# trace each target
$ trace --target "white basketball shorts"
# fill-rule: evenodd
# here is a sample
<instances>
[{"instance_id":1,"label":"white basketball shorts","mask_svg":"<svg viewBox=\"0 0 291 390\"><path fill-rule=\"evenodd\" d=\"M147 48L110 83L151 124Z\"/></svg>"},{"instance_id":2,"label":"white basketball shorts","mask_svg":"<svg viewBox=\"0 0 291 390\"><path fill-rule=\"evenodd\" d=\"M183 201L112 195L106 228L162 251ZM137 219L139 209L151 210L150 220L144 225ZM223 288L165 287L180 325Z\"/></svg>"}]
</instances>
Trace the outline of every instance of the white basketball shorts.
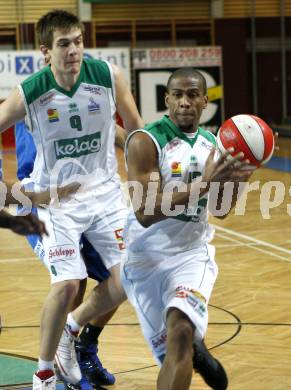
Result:
<instances>
[{"instance_id":1,"label":"white basketball shorts","mask_svg":"<svg viewBox=\"0 0 291 390\"><path fill-rule=\"evenodd\" d=\"M43 248L42 257L43 261L50 273L52 283L74 279L83 279L87 277L86 267L82 258L80 251L80 240L82 232L94 248L100 255L105 266L108 270L122 260L125 255L125 246L123 242L123 230L128 212L120 187L115 184L105 186L103 194L92 192L76 199L71 199L69 202L65 200L61 200L61 207L51 207L44 209L38 208L38 217L45 223L49 236L43 236L42 240Z\"/></svg>"},{"instance_id":2,"label":"white basketball shorts","mask_svg":"<svg viewBox=\"0 0 291 390\"><path fill-rule=\"evenodd\" d=\"M121 264L121 280L129 300L134 307L138 316L144 336L151 349L153 354L159 365L161 364L161 357L165 355L166 351L166 339L167 335L166 322L167 309L175 307L186 314L196 328L194 337L198 339L204 339L207 330L208 320L208 313L207 306L218 273L218 269L214 259L215 251L214 247L206 243L200 247L179 254L155 264L150 272L144 277L139 273L135 274L131 268L135 266L136 258L133 263L130 260L130 253L128 253L129 259ZM140 261L147 262L146 258Z\"/></svg>"}]
</instances>

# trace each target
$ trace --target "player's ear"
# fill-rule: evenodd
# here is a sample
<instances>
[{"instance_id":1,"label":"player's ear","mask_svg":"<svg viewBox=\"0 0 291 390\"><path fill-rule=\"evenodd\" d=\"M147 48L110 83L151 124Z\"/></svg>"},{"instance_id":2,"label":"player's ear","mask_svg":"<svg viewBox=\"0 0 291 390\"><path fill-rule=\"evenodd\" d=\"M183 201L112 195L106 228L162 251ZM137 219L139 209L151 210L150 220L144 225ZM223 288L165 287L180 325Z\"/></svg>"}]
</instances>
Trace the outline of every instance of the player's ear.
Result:
<instances>
[{"instance_id":1,"label":"player's ear","mask_svg":"<svg viewBox=\"0 0 291 390\"><path fill-rule=\"evenodd\" d=\"M48 50L49 50L47 46L43 45L40 45L40 50L44 56L46 58L48 55Z\"/></svg>"},{"instance_id":2,"label":"player's ear","mask_svg":"<svg viewBox=\"0 0 291 390\"><path fill-rule=\"evenodd\" d=\"M203 107L204 110L207 106L208 102L208 97L206 94L204 97L204 102L202 107Z\"/></svg>"},{"instance_id":3,"label":"player's ear","mask_svg":"<svg viewBox=\"0 0 291 390\"><path fill-rule=\"evenodd\" d=\"M168 104L169 96L168 92L166 92L165 95L165 104L168 109L169 107L169 102Z\"/></svg>"}]
</instances>

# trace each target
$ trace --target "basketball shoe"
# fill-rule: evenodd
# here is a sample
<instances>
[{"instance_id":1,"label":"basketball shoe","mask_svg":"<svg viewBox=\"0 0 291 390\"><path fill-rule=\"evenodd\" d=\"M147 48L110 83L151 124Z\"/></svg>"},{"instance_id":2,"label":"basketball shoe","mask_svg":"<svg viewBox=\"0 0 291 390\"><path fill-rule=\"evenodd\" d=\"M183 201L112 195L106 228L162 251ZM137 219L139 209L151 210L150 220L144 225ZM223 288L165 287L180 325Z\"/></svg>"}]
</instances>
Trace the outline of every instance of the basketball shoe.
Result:
<instances>
[{"instance_id":1,"label":"basketball shoe","mask_svg":"<svg viewBox=\"0 0 291 390\"><path fill-rule=\"evenodd\" d=\"M70 330L69 326L66 324L63 331L57 350L55 356L55 360L58 367L60 371L62 377L65 381L69 383L76 384L80 382L82 377L81 371L77 361L75 349L75 336Z\"/></svg>"},{"instance_id":2,"label":"basketball shoe","mask_svg":"<svg viewBox=\"0 0 291 390\"><path fill-rule=\"evenodd\" d=\"M34 374L33 377L33 381L32 390L55 390L56 388L56 377L53 371L51 370L42 370L44 371L39 371Z\"/></svg>"},{"instance_id":3,"label":"basketball shoe","mask_svg":"<svg viewBox=\"0 0 291 390\"><path fill-rule=\"evenodd\" d=\"M226 373L223 367L220 362L211 355L206 346L203 340L199 341L195 341L193 345L194 350L193 365L194 370L199 373L204 380L212 389L217 390L226 390L228 385L228 381Z\"/></svg>"},{"instance_id":4,"label":"basketball shoe","mask_svg":"<svg viewBox=\"0 0 291 390\"><path fill-rule=\"evenodd\" d=\"M79 365L83 375L87 377L90 383L94 385L111 385L115 383L115 379L114 375L107 371L103 366L97 354L98 352L97 344L84 345L78 341L74 344L77 352L77 357Z\"/></svg>"},{"instance_id":5,"label":"basketball shoe","mask_svg":"<svg viewBox=\"0 0 291 390\"><path fill-rule=\"evenodd\" d=\"M67 390L107 390L103 387L99 386L95 386L93 387L85 377L82 377L82 380L78 383L80 384L75 384L75 385L67 383L64 382L64 389Z\"/></svg>"}]
</instances>

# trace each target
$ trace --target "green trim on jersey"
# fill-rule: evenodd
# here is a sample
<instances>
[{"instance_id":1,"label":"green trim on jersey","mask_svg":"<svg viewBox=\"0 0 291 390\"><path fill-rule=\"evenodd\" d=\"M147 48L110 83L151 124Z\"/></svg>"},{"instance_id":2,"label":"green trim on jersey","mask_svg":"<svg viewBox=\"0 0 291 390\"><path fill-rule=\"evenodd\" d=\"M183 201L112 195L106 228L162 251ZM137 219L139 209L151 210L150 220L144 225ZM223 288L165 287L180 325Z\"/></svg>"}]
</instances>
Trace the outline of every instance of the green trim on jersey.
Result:
<instances>
[{"instance_id":1,"label":"green trim on jersey","mask_svg":"<svg viewBox=\"0 0 291 390\"><path fill-rule=\"evenodd\" d=\"M103 86L107 88L112 88L111 74L107 63L101 60L91 59L84 59L83 61L84 75L84 79L81 81L83 82L96 85Z\"/></svg>"},{"instance_id":2,"label":"green trim on jersey","mask_svg":"<svg viewBox=\"0 0 291 390\"><path fill-rule=\"evenodd\" d=\"M41 96L53 89L58 91L69 97L73 97L82 82L89 84L103 86L107 88L112 88L111 75L108 65L104 61L93 59L83 59L83 61L78 79L71 90L68 91L58 85L51 70L50 66L47 66L21 83L26 99L28 106L30 104Z\"/></svg>"},{"instance_id":3,"label":"green trim on jersey","mask_svg":"<svg viewBox=\"0 0 291 390\"><path fill-rule=\"evenodd\" d=\"M47 66L35 74L29 77L21 83L22 88L26 99L27 104L29 105L38 98L43 95L47 92L54 88L54 85L52 84L50 76L49 77L50 70L49 66Z\"/></svg>"},{"instance_id":4,"label":"green trim on jersey","mask_svg":"<svg viewBox=\"0 0 291 390\"><path fill-rule=\"evenodd\" d=\"M165 116L160 120L145 126L145 130L152 134L160 145L161 149L168 143L172 141L173 139L177 137L181 139L190 144L192 148L197 139L198 135L202 136L215 145L216 145L216 141L215 136L211 133L199 127L196 133L194 138L190 139L173 123L167 115L163 115Z\"/></svg>"},{"instance_id":5,"label":"green trim on jersey","mask_svg":"<svg viewBox=\"0 0 291 390\"><path fill-rule=\"evenodd\" d=\"M199 128L198 130L200 135L201 135L205 138L215 146L216 146L216 138L214 134L213 134L209 131L204 130L203 128Z\"/></svg>"}]
</instances>

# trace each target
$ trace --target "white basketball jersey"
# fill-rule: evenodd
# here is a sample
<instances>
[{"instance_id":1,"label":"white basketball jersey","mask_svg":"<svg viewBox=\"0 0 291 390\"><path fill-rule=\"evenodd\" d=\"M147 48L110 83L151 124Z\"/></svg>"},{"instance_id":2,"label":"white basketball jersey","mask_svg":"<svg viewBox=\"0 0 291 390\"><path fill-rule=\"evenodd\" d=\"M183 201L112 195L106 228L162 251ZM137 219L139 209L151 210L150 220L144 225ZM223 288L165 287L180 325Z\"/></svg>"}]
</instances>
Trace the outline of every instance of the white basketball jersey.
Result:
<instances>
[{"instance_id":1,"label":"white basketball jersey","mask_svg":"<svg viewBox=\"0 0 291 390\"><path fill-rule=\"evenodd\" d=\"M142 259L147 260L151 257L154 261L156 256L159 260L167 257L193 248L208 240L209 230L207 219L207 209L208 193L193 204L181 214L174 216L153 224L147 228L143 228L137 220L133 212L130 213L124 235L127 246L130 252L130 259ZM194 138L189 138L177 128L173 122L165 115L163 119L148 126L143 130L136 130L144 132L150 136L155 144L158 152L159 160L159 166L162 179L161 187L163 189L173 181L189 183L197 177L202 175L206 161L212 148L216 142L215 136L211 133L200 128L197 131ZM126 153L129 140L129 138L126 145Z\"/></svg>"},{"instance_id":2,"label":"white basketball jersey","mask_svg":"<svg viewBox=\"0 0 291 390\"><path fill-rule=\"evenodd\" d=\"M79 78L70 92L57 85L49 65L24 81L19 87L25 103L29 125L37 151L34 167L31 177L35 183L42 187L48 187L51 175L58 175L58 184L68 180L72 180L74 176L79 175L90 174L94 185L106 182L117 173L117 164L114 145L115 139L115 89L112 69L109 63L92 59L84 59L82 65Z\"/></svg>"}]
</instances>

